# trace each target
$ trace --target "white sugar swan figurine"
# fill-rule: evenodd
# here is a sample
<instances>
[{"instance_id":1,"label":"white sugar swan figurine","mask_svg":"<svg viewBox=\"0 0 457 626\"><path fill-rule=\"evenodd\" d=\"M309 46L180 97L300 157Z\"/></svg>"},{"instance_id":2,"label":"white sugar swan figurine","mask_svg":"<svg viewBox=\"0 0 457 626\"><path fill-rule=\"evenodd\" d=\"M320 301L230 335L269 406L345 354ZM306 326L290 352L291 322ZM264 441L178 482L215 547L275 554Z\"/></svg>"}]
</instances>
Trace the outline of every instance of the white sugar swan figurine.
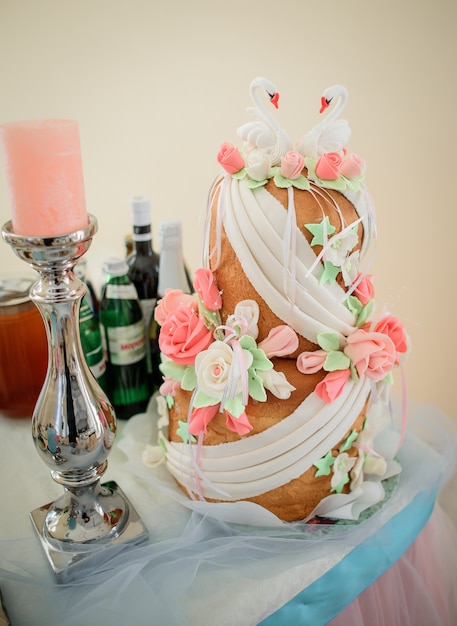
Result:
<instances>
[{"instance_id":1,"label":"white sugar swan figurine","mask_svg":"<svg viewBox=\"0 0 457 626\"><path fill-rule=\"evenodd\" d=\"M320 114L325 110L335 101L335 105L328 115L299 141L296 148L303 155L317 160L322 154L330 152L341 152L348 142L351 134L351 130L346 120L342 119L338 119L346 105L348 98L348 91L343 85L335 85L326 89L321 98L321 105Z\"/></svg>"},{"instance_id":2,"label":"white sugar swan figurine","mask_svg":"<svg viewBox=\"0 0 457 626\"><path fill-rule=\"evenodd\" d=\"M259 90L265 92L273 105L277 108L279 95L273 83L262 77L258 77L250 83L250 94L255 106L248 108L248 112L261 119L246 123L237 130L238 135L244 142L244 149L249 158L250 153L259 151L268 155L271 160L271 165L278 165L280 162L280 157L284 155L287 151L292 149L292 143L287 135L273 116L265 110L259 95Z\"/></svg>"}]
</instances>

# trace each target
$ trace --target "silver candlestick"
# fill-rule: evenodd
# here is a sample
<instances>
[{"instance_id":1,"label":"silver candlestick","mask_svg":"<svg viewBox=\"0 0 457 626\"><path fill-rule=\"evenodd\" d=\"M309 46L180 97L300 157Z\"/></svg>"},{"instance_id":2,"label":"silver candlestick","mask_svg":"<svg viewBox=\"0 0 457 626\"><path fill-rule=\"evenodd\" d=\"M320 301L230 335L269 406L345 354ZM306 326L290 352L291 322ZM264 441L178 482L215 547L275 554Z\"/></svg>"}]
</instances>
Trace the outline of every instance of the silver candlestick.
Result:
<instances>
[{"instance_id":1,"label":"silver candlestick","mask_svg":"<svg viewBox=\"0 0 457 626\"><path fill-rule=\"evenodd\" d=\"M52 478L64 488L64 494L54 502L38 508L31 512L32 521L58 580L68 580L81 571L81 566L102 549L128 542L139 543L147 539L147 531L132 505L115 482L101 484L100 480L107 467L107 458L114 442L117 427L114 409L87 366L81 347L79 331L79 307L87 288L73 273L74 266L87 250L97 229L97 219L90 215L88 227L69 234L47 237L32 237L15 234L10 220L3 226L2 236L19 258L26 261L39 275L39 279L31 289L30 296L40 311L45 324L48 341L48 368L45 381L32 415L32 434L37 451L50 470Z\"/></svg>"}]
</instances>

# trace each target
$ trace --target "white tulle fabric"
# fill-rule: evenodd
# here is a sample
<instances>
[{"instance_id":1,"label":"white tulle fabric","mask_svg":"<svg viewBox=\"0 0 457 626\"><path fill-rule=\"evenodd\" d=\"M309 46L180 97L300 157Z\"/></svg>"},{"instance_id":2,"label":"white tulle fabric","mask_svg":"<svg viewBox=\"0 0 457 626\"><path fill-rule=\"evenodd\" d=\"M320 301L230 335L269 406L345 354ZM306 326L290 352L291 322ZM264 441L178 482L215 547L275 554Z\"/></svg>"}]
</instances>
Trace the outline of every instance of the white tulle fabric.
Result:
<instances>
[{"instance_id":1,"label":"white tulle fabric","mask_svg":"<svg viewBox=\"0 0 457 626\"><path fill-rule=\"evenodd\" d=\"M295 596L330 572L346 557L367 541L371 542L370 556L360 563L373 577L395 538L381 533L397 511L409 510L411 526L421 511L421 504L415 504L418 494L427 500L456 473L456 425L431 406L411 409L410 429L400 455L403 469L399 485L386 505L365 522L347 526L315 527L282 523L280 528L268 529L233 525L198 511L199 502L190 503L193 509L182 504L189 499L177 488L163 463L153 470L141 461L145 445L152 435L152 425L148 415L137 416L125 426L123 439L115 445L111 473L107 478L117 480L130 497L149 530L150 542L144 545L102 553L80 580L57 586L46 564L39 544L32 532L17 540L0 542L0 586L14 626L45 624L49 626L106 623L111 625L159 626L253 626L266 620L265 626L305 625L310 622L298 619L286 621L277 610L289 605ZM444 511L437 507L425 529L389 569L355 599L348 597L338 614L314 619L313 626L329 622L336 626L453 626L457 621L457 532ZM336 590L346 589L347 580L334 579L322 598L312 598L324 607L335 597ZM39 490L39 479L30 475L28 489Z\"/></svg>"}]
</instances>

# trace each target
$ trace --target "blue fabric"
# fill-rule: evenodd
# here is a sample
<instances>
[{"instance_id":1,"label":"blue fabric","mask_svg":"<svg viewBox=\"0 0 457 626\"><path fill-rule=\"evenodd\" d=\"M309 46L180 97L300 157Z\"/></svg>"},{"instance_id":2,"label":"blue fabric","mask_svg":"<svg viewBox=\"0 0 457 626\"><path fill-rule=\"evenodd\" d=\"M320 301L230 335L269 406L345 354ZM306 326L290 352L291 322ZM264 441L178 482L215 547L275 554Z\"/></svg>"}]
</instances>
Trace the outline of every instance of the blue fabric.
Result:
<instances>
[{"instance_id":1,"label":"blue fabric","mask_svg":"<svg viewBox=\"0 0 457 626\"><path fill-rule=\"evenodd\" d=\"M417 537L427 522L433 510L436 493L421 493L406 507L379 530L375 535L353 550L332 569L259 624L259 626L272 626L309 625L318 626L326 624L347 606L393 564L397 561ZM329 594L329 588L334 591Z\"/></svg>"}]
</instances>

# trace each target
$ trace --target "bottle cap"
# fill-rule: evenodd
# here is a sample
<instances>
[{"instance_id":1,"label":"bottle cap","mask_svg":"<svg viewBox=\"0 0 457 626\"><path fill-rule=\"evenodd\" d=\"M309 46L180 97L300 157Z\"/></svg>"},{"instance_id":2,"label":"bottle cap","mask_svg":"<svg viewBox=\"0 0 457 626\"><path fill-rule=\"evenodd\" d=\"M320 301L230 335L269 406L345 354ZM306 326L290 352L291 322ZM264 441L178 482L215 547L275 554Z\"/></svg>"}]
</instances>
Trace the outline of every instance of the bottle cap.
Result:
<instances>
[{"instance_id":1,"label":"bottle cap","mask_svg":"<svg viewBox=\"0 0 457 626\"><path fill-rule=\"evenodd\" d=\"M160 242L161 248L166 247L174 247L181 246L182 236L182 226L180 220L165 220L160 223L159 228Z\"/></svg>"},{"instance_id":2,"label":"bottle cap","mask_svg":"<svg viewBox=\"0 0 457 626\"><path fill-rule=\"evenodd\" d=\"M125 260L118 257L110 257L105 261L103 266L105 273L114 276L120 276L124 275L128 273L128 265Z\"/></svg>"},{"instance_id":3,"label":"bottle cap","mask_svg":"<svg viewBox=\"0 0 457 626\"><path fill-rule=\"evenodd\" d=\"M148 197L142 196L135 196L130 201L132 221L133 226L147 226L151 224L150 209L150 201Z\"/></svg>"}]
</instances>

